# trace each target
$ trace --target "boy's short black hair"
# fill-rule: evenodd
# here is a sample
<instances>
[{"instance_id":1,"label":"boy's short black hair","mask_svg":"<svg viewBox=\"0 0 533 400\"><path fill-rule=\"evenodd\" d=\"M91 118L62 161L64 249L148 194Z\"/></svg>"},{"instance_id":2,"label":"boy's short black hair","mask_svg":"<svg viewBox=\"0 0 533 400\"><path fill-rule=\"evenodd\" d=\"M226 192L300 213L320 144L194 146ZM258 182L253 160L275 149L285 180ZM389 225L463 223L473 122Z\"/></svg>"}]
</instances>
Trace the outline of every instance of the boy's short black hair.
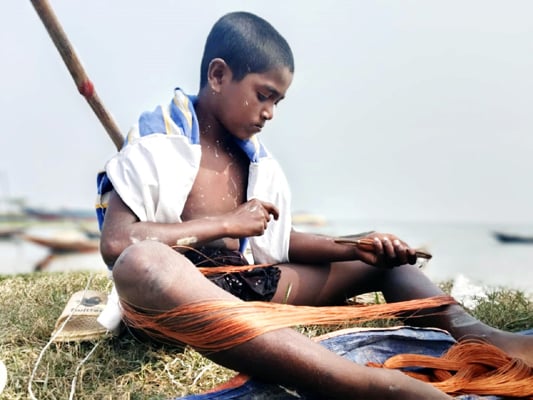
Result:
<instances>
[{"instance_id":1,"label":"boy's short black hair","mask_svg":"<svg viewBox=\"0 0 533 400\"><path fill-rule=\"evenodd\" d=\"M214 58L221 58L227 63L232 72L234 80L239 81L249 73L262 73L276 67L287 67L292 74L294 70L294 61L292 52L287 42L272 25L265 20L253 14L246 12L234 12L225 15L218 20L211 30L207 38L201 64L201 70L200 89L207 85L207 76L209 64Z\"/></svg>"}]
</instances>

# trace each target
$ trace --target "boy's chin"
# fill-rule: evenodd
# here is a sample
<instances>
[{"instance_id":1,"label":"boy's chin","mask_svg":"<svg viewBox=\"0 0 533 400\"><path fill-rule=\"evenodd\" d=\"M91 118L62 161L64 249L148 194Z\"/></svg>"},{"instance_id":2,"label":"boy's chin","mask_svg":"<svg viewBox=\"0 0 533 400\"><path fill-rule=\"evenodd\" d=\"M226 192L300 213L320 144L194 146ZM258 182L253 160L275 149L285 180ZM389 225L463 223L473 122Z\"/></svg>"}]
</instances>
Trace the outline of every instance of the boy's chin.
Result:
<instances>
[{"instance_id":1,"label":"boy's chin","mask_svg":"<svg viewBox=\"0 0 533 400\"><path fill-rule=\"evenodd\" d=\"M255 136L257 133L258 132L246 131L234 131L236 132L231 134L238 139L243 140L248 140Z\"/></svg>"}]
</instances>

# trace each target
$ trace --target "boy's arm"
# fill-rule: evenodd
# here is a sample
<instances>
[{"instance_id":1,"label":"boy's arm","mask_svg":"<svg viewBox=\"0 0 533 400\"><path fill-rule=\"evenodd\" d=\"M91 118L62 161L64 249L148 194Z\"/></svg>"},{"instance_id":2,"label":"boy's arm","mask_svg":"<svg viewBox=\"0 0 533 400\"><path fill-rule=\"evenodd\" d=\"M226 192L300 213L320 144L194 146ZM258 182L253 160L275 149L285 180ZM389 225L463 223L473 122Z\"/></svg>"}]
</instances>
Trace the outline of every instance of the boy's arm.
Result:
<instances>
[{"instance_id":1,"label":"boy's arm","mask_svg":"<svg viewBox=\"0 0 533 400\"><path fill-rule=\"evenodd\" d=\"M267 227L271 217L278 219L278 210L270 204L256 199L248 201L230 212L221 215L204 217L184 222L174 223L140 222L138 218L114 190L110 195L102 230L100 250L103 258L107 265L112 265L125 248L134 243L144 240L155 240L177 248L181 245L184 249L220 240L233 239L262 235Z\"/></svg>"},{"instance_id":2,"label":"boy's arm","mask_svg":"<svg viewBox=\"0 0 533 400\"><path fill-rule=\"evenodd\" d=\"M291 262L316 264L342 261L359 260L374 266L389 268L406 264L415 264L417 259L416 254L416 250L411 248L404 242L394 235L374 232L364 236L374 241L374 248L372 251L364 250L351 245L340 244L335 242L335 238L327 236L294 231L292 231L290 241L289 258Z\"/></svg>"}]
</instances>

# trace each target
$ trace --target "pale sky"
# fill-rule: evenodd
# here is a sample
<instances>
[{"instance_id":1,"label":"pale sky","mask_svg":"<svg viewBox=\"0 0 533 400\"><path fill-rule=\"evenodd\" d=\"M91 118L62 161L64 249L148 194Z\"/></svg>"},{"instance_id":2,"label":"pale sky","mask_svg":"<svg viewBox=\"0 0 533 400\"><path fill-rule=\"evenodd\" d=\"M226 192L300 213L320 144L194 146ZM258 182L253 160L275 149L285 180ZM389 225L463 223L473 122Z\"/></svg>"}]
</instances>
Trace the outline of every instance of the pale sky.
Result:
<instances>
[{"instance_id":1,"label":"pale sky","mask_svg":"<svg viewBox=\"0 0 533 400\"><path fill-rule=\"evenodd\" d=\"M271 22L289 42L296 57L294 83L261 137L283 166L293 189L293 210L317 213L332 217L409 221L533 222L533 190L531 184L533 133L533 1L448 0L350 1L277 0L263 1L93 0L89 1L49 0L103 102L125 134L141 113L169 100L176 85L195 95L198 89L200 60L204 42L213 23L226 12L241 10L254 12ZM72 79L29 0L2 0L0 7L0 104L3 133L0 137L0 196L24 197L31 206L92 208L95 197L95 174L116 149L83 97L78 94Z\"/></svg>"}]
</instances>

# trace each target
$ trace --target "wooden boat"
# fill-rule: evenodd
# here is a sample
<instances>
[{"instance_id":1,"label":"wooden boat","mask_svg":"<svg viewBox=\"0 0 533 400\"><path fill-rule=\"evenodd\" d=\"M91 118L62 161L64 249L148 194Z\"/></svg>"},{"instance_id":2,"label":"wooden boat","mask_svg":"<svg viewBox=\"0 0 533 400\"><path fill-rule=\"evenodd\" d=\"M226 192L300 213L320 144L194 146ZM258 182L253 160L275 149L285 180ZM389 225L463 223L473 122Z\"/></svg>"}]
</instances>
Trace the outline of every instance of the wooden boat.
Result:
<instances>
[{"instance_id":1,"label":"wooden boat","mask_svg":"<svg viewBox=\"0 0 533 400\"><path fill-rule=\"evenodd\" d=\"M49 209L30 207L25 207L23 210L28 217L40 220L47 221L53 221L65 219L76 220L92 220L96 219L96 215L94 210L77 209L68 209L64 208L58 209Z\"/></svg>"},{"instance_id":2,"label":"wooden boat","mask_svg":"<svg viewBox=\"0 0 533 400\"><path fill-rule=\"evenodd\" d=\"M510 234L502 232L494 232L494 237L499 241L503 243L529 243L533 244L533 236L526 236L515 234Z\"/></svg>"},{"instance_id":3,"label":"wooden boat","mask_svg":"<svg viewBox=\"0 0 533 400\"><path fill-rule=\"evenodd\" d=\"M28 234L24 234L20 236L26 240L39 245L47 247L54 253L79 252L91 252L99 250L99 240L89 238L61 236L51 237L41 236Z\"/></svg>"},{"instance_id":4,"label":"wooden boat","mask_svg":"<svg viewBox=\"0 0 533 400\"><path fill-rule=\"evenodd\" d=\"M23 232L24 228L25 227L1 227L0 230L0 239L9 239Z\"/></svg>"}]
</instances>

